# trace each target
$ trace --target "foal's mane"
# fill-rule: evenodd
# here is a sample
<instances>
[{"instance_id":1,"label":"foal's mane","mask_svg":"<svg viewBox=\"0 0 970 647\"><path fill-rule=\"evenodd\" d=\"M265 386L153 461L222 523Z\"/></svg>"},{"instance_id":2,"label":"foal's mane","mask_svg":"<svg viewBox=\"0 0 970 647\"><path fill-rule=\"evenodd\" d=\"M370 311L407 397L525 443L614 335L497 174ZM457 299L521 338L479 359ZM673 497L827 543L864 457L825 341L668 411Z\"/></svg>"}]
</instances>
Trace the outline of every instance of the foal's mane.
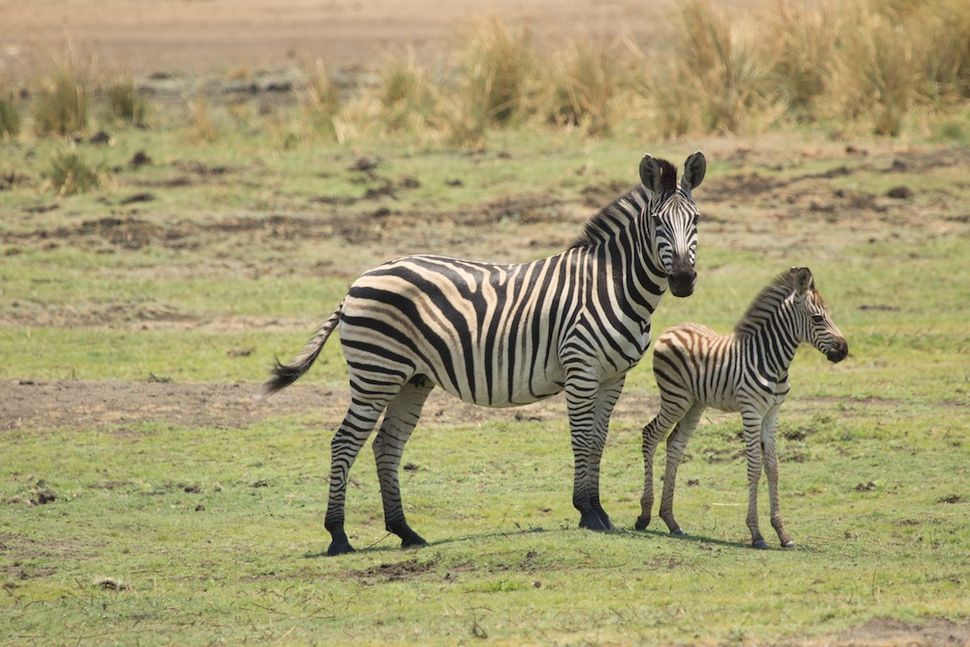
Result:
<instances>
[{"instance_id":1,"label":"foal's mane","mask_svg":"<svg viewBox=\"0 0 970 647\"><path fill-rule=\"evenodd\" d=\"M758 294L751 303L743 316L735 326L735 333L748 333L753 331L759 324L767 319L795 290L795 275L790 271L784 271L778 275L764 288Z\"/></svg>"},{"instance_id":2,"label":"foal's mane","mask_svg":"<svg viewBox=\"0 0 970 647\"><path fill-rule=\"evenodd\" d=\"M581 234L570 246L571 248L592 246L612 238L617 232L622 230L637 217L641 209L650 199L643 185L638 184L608 205L587 221ZM677 191L677 167L666 159L656 159L661 168L660 191L653 199L661 202Z\"/></svg>"}]
</instances>

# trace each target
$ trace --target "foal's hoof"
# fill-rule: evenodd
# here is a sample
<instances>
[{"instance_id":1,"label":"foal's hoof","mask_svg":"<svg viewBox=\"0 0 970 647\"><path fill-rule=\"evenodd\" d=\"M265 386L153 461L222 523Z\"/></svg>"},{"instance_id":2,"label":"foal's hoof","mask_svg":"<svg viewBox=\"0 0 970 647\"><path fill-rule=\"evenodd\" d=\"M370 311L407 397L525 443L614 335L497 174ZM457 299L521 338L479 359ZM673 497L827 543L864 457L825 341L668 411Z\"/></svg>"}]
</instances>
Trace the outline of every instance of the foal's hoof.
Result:
<instances>
[{"instance_id":1,"label":"foal's hoof","mask_svg":"<svg viewBox=\"0 0 970 647\"><path fill-rule=\"evenodd\" d=\"M595 531L600 531L604 532L611 529L605 525L600 517L595 513L591 513L582 515L578 527Z\"/></svg>"},{"instance_id":2,"label":"foal's hoof","mask_svg":"<svg viewBox=\"0 0 970 647\"><path fill-rule=\"evenodd\" d=\"M756 549L767 549L768 547L766 541L763 539L759 539L752 542L752 547Z\"/></svg>"},{"instance_id":3,"label":"foal's hoof","mask_svg":"<svg viewBox=\"0 0 970 647\"><path fill-rule=\"evenodd\" d=\"M796 543L792 540L788 540L787 542L782 542L781 545L783 549L791 549L795 548Z\"/></svg>"},{"instance_id":4,"label":"foal's hoof","mask_svg":"<svg viewBox=\"0 0 970 647\"><path fill-rule=\"evenodd\" d=\"M681 528L677 527L669 530L670 534L676 536L683 536L686 534Z\"/></svg>"},{"instance_id":5,"label":"foal's hoof","mask_svg":"<svg viewBox=\"0 0 970 647\"><path fill-rule=\"evenodd\" d=\"M635 525L635 529L639 531L645 530L649 525L650 521L650 517L645 517L641 516L636 520Z\"/></svg>"},{"instance_id":6,"label":"foal's hoof","mask_svg":"<svg viewBox=\"0 0 970 647\"><path fill-rule=\"evenodd\" d=\"M327 556L335 556L355 552L355 549L351 546L349 542L345 540L341 541L335 541L332 541L327 551Z\"/></svg>"}]
</instances>

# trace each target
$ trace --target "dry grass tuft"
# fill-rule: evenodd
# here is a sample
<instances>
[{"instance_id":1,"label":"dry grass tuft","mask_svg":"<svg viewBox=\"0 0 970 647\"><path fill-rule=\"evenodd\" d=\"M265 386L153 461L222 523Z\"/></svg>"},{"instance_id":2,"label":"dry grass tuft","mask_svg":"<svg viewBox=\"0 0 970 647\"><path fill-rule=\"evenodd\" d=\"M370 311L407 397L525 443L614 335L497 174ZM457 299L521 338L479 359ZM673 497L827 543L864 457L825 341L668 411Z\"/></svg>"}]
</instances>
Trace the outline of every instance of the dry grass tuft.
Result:
<instances>
[{"instance_id":1,"label":"dry grass tuft","mask_svg":"<svg viewBox=\"0 0 970 647\"><path fill-rule=\"evenodd\" d=\"M380 70L380 85L378 91L378 96L380 107L380 117L386 129L393 132L422 131L434 122L437 105L435 90L426 70L417 64L413 50L409 49L403 56L387 55Z\"/></svg>"},{"instance_id":2,"label":"dry grass tuft","mask_svg":"<svg viewBox=\"0 0 970 647\"><path fill-rule=\"evenodd\" d=\"M146 125L148 109L147 101L139 93L134 84L133 79L129 76L111 83L107 88L106 92L111 112L114 117L133 126L142 127Z\"/></svg>"},{"instance_id":3,"label":"dry grass tuft","mask_svg":"<svg viewBox=\"0 0 970 647\"><path fill-rule=\"evenodd\" d=\"M607 134L613 129L615 120L613 102L623 88L630 86L630 66L623 61L624 53L614 43L598 40L575 41L560 55L549 83L547 106L544 112L550 122L558 125L579 127L591 134Z\"/></svg>"},{"instance_id":4,"label":"dry grass tuft","mask_svg":"<svg viewBox=\"0 0 970 647\"><path fill-rule=\"evenodd\" d=\"M48 170L44 174L50 188L62 196L80 194L100 188L107 176L105 171L102 167L88 163L76 148L72 146L56 153L52 156Z\"/></svg>"},{"instance_id":5,"label":"dry grass tuft","mask_svg":"<svg viewBox=\"0 0 970 647\"><path fill-rule=\"evenodd\" d=\"M497 18L477 21L469 37L469 44L463 53L460 71L463 99L460 103L468 113L468 117L473 121L477 121L480 115L490 122L506 124L526 113L535 92L534 80L537 69L536 55L531 46L531 37L527 30L514 31Z\"/></svg>"},{"instance_id":6,"label":"dry grass tuft","mask_svg":"<svg viewBox=\"0 0 970 647\"><path fill-rule=\"evenodd\" d=\"M21 120L18 103L13 97L0 95L0 138L14 138L19 134L21 125Z\"/></svg>"},{"instance_id":7,"label":"dry grass tuft","mask_svg":"<svg viewBox=\"0 0 970 647\"><path fill-rule=\"evenodd\" d=\"M338 118L340 111L341 103L339 90L329 73L323 61L317 57L311 64L304 67L305 85L300 95L300 102L312 130L317 133L328 137L337 138L340 125Z\"/></svg>"},{"instance_id":8,"label":"dry grass tuft","mask_svg":"<svg viewBox=\"0 0 970 647\"><path fill-rule=\"evenodd\" d=\"M59 58L52 55L49 75L35 96L33 109L34 127L35 132L40 135L66 135L83 131L87 125L88 113L88 88L90 81L89 69L92 64L83 62L71 49Z\"/></svg>"}]
</instances>

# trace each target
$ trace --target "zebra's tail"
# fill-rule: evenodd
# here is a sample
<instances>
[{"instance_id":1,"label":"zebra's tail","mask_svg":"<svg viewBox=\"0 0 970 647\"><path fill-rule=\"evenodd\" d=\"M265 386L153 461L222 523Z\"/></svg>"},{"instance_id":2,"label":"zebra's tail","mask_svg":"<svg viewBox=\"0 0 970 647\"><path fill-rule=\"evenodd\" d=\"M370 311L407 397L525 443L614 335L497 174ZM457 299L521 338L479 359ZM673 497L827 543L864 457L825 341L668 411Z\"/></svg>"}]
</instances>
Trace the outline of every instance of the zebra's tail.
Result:
<instances>
[{"instance_id":1,"label":"zebra's tail","mask_svg":"<svg viewBox=\"0 0 970 647\"><path fill-rule=\"evenodd\" d=\"M324 322L291 363L282 365L277 358L272 371L272 376L264 385L264 392L269 395L283 389L297 380L307 371L317 358L322 348L336 327L342 311L343 303L342 301L333 314Z\"/></svg>"}]
</instances>

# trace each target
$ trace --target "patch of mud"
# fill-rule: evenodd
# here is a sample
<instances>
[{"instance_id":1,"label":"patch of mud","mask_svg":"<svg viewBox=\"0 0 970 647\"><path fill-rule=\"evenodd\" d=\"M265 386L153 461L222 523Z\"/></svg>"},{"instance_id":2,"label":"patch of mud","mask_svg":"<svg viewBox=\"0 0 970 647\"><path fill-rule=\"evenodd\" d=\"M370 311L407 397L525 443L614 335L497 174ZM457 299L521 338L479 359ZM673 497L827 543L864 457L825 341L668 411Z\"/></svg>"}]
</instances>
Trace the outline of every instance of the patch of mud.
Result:
<instances>
[{"instance_id":1,"label":"patch of mud","mask_svg":"<svg viewBox=\"0 0 970 647\"><path fill-rule=\"evenodd\" d=\"M599 209L609 204L615 199L629 191L631 187L628 183L621 181L612 181L605 184L601 184L589 185L581 189L582 202L585 207L595 209Z\"/></svg>"},{"instance_id":2,"label":"patch of mud","mask_svg":"<svg viewBox=\"0 0 970 647\"><path fill-rule=\"evenodd\" d=\"M40 431L67 428L81 430L108 427L123 429L125 425L150 421L182 426L215 426L225 428L238 428L285 415L310 415L322 425L335 428L346 411L349 396L346 389L332 389L322 386L297 384L269 397L262 397L261 385L253 383L217 384L183 384L168 382L115 382L0 380L0 431L17 429ZM425 428L436 425L483 424L492 421L514 422L514 414L504 409L492 409L464 403L437 388L431 395L423 410L420 427ZM629 392L621 397L614 412L614 420L630 419L638 421L657 407L657 397ZM560 419L566 425L566 408L562 395L518 409L544 419Z\"/></svg>"},{"instance_id":3,"label":"patch of mud","mask_svg":"<svg viewBox=\"0 0 970 647\"><path fill-rule=\"evenodd\" d=\"M549 193L523 193L508 196L486 203L477 208L464 213L456 218L463 224L493 224L505 221L510 221L523 224L530 224L542 222L557 222L569 218L563 208L563 200L557 196Z\"/></svg>"},{"instance_id":4,"label":"patch of mud","mask_svg":"<svg viewBox=\"0 0 970 647\"><path fill-rule=\"evenodd\" d=\"M363 581L377 580L387 582L409 580L432 571L435 566L435 561L419 562L416 558L401 562L383 563L366 569L355 571L350 571L349 575Z\"/></svg>"},{"instance_id":5,"label":"patch of mud","mask_svg":"<svg viewBox=\"0 0 970 647\"><path fill-rule=\"evenodd\" d=\"M176 308L162 304L142 303L125 303L73 305L53 305L30 302L14 301L0 313L0 325L18 325L68 327L88 326L110 324L117 326L154 323L180 323L184 325L193 320L191 316L179 312ZM141 327L155 327L146 325Z\"/></svg>"}]
</instances>

